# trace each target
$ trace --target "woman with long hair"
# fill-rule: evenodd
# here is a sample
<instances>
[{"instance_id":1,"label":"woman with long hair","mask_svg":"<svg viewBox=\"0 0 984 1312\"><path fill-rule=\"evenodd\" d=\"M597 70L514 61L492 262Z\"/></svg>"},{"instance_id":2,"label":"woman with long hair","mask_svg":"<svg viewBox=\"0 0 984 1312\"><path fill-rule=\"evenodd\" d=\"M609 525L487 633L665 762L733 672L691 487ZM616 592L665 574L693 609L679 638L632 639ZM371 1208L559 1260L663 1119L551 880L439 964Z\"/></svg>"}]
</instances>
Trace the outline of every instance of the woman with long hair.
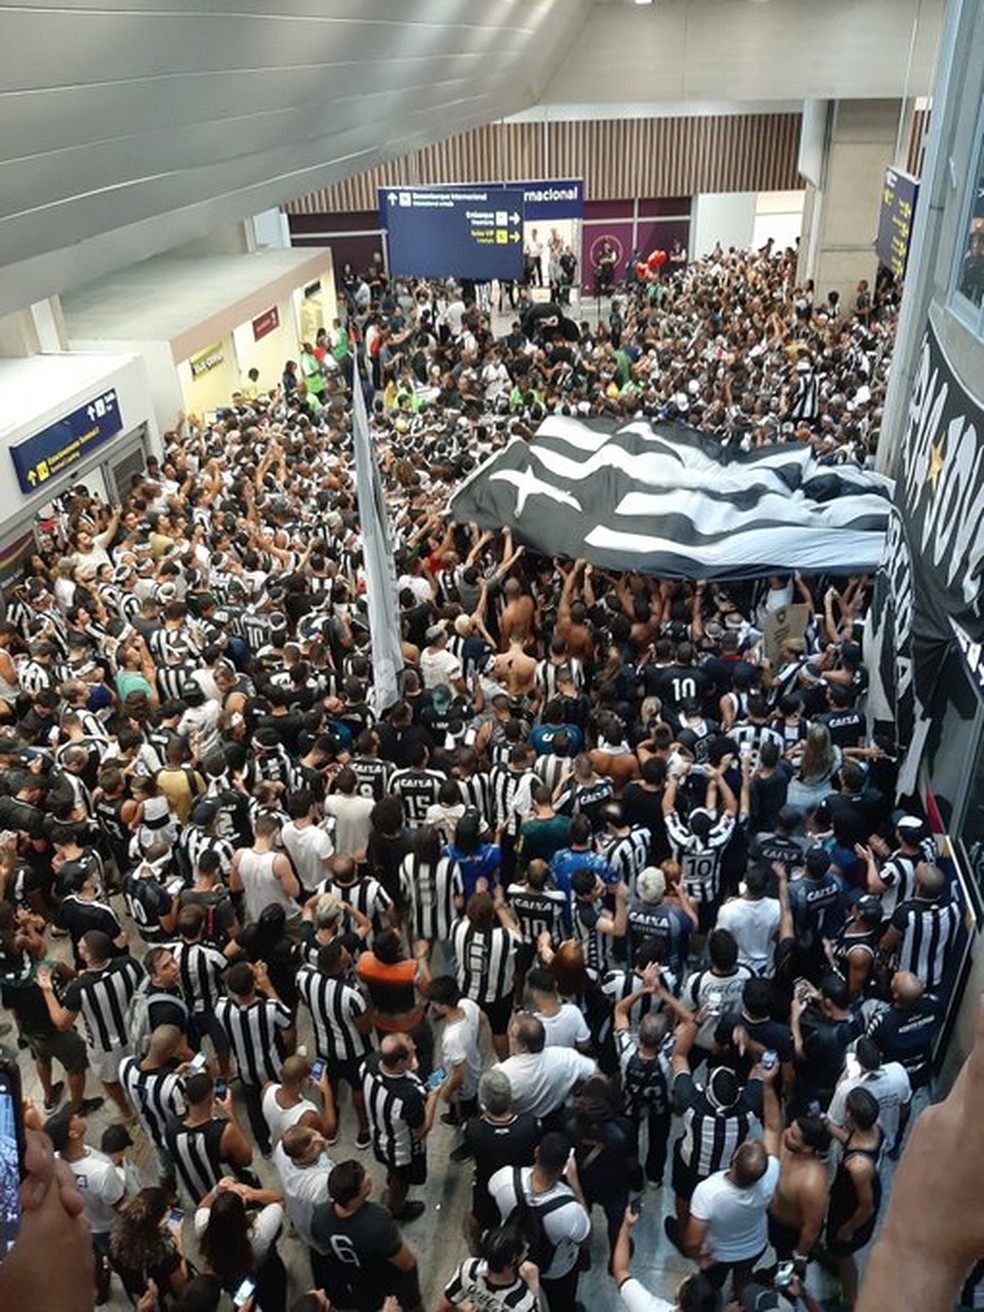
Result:
<instances>
[{"instance_id":1,"label":"woman with long hair","mask_svg":"<svg viewBox=\"0 0 984 1312\"><path fill-rule=\"evenodd\" d=\"M248 1276L256 1281L255 1298L257 1307L263 1312L281 1312L286 1305L286 1271L276 1247L284 1216L281 1194L275 1191L255 1189L231 1178L224 1178L213 1192L204 1198L195 1215L195 1226L202 1258L208 1270L215 1275L226 1291L232 1296Z\"/></svg>"},{"instance_id":2,"label":"woman with long hair","mask_svg":"<svg viewBox=\"0 0 984 1312\"><path fill-rule=\"evenodd\" d=\"M157 1291L156 1308L161 1312L172 1307L194 1272L184 1257L181 1228L169 1226L170 1214L166 1192L157 1186L143 1189L123 1204L111 1235L110 1252L112 1264L119 1274L131 1302L135 1303L147 1293L149 1280L153 1281Z\"/></svg>"},{"instance_id":3,"label":"woman with long hair","mask_svg":"<svg viewBox=\"0 0 984 1312\"><path fill-rule=\"evenodd\" d=\"M832 778L840 767L842 757L841 750L832 741L830 732L826 725L818 722L811 722L807 730L798 771L789 784L786 801L788 805L799 807L804 810L812 810L833 790Z\"/></svg>"}]
</instances>

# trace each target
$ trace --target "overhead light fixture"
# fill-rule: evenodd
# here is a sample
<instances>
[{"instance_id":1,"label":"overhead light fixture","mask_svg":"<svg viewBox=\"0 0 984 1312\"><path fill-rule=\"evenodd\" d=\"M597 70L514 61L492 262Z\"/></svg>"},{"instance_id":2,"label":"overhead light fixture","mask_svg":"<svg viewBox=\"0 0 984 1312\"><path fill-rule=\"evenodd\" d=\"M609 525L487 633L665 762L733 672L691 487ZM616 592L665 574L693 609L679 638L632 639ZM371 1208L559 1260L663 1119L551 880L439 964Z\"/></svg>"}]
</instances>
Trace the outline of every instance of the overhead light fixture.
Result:
<instances>
[{"instance_id":1,"label":"overhead light fixture","mask_svg":"<svg viewBox=\"0 0 984 1312\"><path fill-rule=\"evenodd\" d=\"M634 0L635 4L640 6L647 5L651 5L653 2L653 0Z\"/></svg>"}]
</instances>

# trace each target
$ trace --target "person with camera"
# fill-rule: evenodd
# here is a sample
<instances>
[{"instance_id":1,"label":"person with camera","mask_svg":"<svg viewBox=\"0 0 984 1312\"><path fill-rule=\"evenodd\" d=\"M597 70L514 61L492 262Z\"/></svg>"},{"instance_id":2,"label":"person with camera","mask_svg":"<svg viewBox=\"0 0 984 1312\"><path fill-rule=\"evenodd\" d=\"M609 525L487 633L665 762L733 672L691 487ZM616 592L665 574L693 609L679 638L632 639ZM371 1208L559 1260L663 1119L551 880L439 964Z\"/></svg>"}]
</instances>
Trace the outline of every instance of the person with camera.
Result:
<instances>
[{"instance_id":1,"label":"person with camera","mask_svg":"<svg viewBox=\"0 0 984 1312\"><path fill-rule=\"evenodd\" d=\"M755 1282L746 1285L738 1306L741 1312L823 1312L823 1305L808 1291L803 1283L806 1265L799 1262L785 1262L780 1265L771 1286Z\"/></svg>"}]
</instances>

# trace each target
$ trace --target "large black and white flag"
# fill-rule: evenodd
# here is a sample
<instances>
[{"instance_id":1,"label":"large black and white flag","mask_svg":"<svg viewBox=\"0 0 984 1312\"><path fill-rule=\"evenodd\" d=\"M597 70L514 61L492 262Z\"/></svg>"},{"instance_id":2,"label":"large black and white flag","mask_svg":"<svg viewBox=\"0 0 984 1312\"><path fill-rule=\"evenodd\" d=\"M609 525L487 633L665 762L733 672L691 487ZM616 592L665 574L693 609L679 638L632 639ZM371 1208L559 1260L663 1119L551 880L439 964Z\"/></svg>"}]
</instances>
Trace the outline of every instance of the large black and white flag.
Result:
<instances>
[{"instance_id":1,"label":"large black and white flag","mask_svg":"<svg viewBox=\"0 0 984 1312\"><path fill-rule=\"evenodd\" d=\"M352 384L353 410L352 415L356 484L366 575L366 591L371 642L374 708L379 715L398 700L400 693L398 676L403 667L401 638L394 557L378 465L370 436L361 373L357 365Z\"/></svg>"},{"instance_id":2,"label":"large black and white flag","mask_svg":"<svg viewBox=\"0 0 984 1312\"><path fill-rule=\"evenodd\" d=\"M823 465L808 446L772 444L746 453L722 447L718 441L682 425L636 420L613 431L610 424L556 416L546 419L531 442L516 438L474 472L450 500L454 520L493 529L510 526L516 539L543 554L584 558L602 568L638 571L662 577L746 579L776 570L835 573L874 571L882 556L892 496L892 480L852 465Z\"/></svg>"}]
</instances>

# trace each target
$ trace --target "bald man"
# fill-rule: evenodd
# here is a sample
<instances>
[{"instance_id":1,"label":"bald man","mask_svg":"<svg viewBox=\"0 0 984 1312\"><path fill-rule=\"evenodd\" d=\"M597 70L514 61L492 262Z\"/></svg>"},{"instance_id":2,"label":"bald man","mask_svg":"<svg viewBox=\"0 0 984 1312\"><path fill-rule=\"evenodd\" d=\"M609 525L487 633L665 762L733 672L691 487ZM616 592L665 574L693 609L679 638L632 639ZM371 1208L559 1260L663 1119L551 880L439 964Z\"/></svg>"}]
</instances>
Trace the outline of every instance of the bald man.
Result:
<instances>
[{"instance_id":1,"label":"bald man","mask_svg":"<svg viewBox=\"0 0 984 1312\"><path fill-rule=\"evenodd\" d=\"M295 1054L287 1058L282 1065L280 1082L269 1081L263 1087L261 1097L262 1114L270 1131L270 1143L275 1146L290 1127L301 1125L316 1131L330 1143L334 1142L337 1124L334 1101L325 1062L320 1062L321 1068L318 1079L313 1079L311 1066L306 1057ZM320 1094L321 1108L305 1094L313 1088Z\"/></svg>"},{"instance_id":2,"label":"bald man","mask_svg":"<svg viewBox=\"0 0 984 1312\"><path fill-rule=\"evenodd\" d=\"M407 1202L410 1186L424 1184L427 1176L426 1139L431 1130L441 1085L428 1092L418 1075L415 1044L408 1034L393 1033L383 1036L379 1050L368 1054L362 1065L362 1086L375 1157L387 1170L386 1203L394 1219L406 1223L416 1220L426 1209L422 1201Z\"/></svg>"},{"instance_id":3,"label":"bald man","mask_svg":"<svg viewBox=\"0 0 984 1312\"><path fill-rule=\"evenodd\" d=\"M690 1257L708 1256L710 1264L704 1267L704 1273L718 1289L723 1289L730 1275L732 1279L732 1298L739 1300L753 1268L768 1245L768 1208L780 1177L780 1113L774 1085L777 1067L767 1071L758 1066L752 1073L763 1081L763 1140L746 1140L736 1149L726 1170L714 1173L696 1187L691 1200L690 1215L680 1232L680 1246Z\"/></svg>"}]
</instances>

